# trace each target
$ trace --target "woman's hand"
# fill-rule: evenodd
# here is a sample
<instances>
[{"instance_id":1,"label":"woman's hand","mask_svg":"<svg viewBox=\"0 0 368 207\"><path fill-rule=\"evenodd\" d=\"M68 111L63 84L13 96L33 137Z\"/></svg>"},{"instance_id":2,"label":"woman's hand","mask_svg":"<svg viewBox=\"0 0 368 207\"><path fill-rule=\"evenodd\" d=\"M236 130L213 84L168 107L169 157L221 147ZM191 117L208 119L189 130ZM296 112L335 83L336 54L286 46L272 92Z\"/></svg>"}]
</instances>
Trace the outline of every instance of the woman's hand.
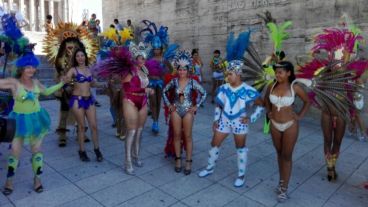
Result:
<instances>
[{"instance_id":1,"label":"woman's hand","mask_svg":"<svg viewBox=\"0 0 368 207\"><path fill-rule=\"evenodd\" d=\"M156 93L155 92L152 88L146 88L145 91L148 95L152 95Z\"/></svg>"},{"instance_id":2,"label":"woman's hand","mask_svg":"<svg viewBox=\"0 0 368 207\"><path fill-rule=\"evenodd\" d=\"M169 111L170 113L175 111L176 109L175 105L171 104L169 107Z\"/></svg>"},{"instance_id":3,"label":"woman's hand","mask_svg":"<svg viewBox=\"0 0 368 207\"><path fill-rule=\"evenodd\" d=\"M61 82L65 83L69 83L71 80L69 77L65 76L61 76L60 79Z\"/></svg>"},{"instance_id":4,"label":"woman's hand","mask_svg":"<svg viewBox=\"0 0 368 207\"><path fill-rule=\"evenodd\" d=\"M218 121L214 121L213 124L213 132L215 132L218 127Z\"/></svg>"},{"instance_id":5,"label":"woman's hand","mask_svg":"<svg viewBox=\"0 0 368 207\"><path fill-rule=\"evenodd\" d=\"M300 117L297 113L293 112L293 115L292 113L293 118L295 121L299 121L300 119Z\"/></svg>"},{"instance_id":6,"label":"woman's hand","mask_svg":"<svg viewBox=\"0 0 368 207\"><path fill-rule=\"evenodd\" d=\"M193 114L197 111L197 106L192 106L194 107L191 107L188 111Z\"/></svg>"},{"instance_id":7,"label":"woman's hand","mask_svg":"<svg viewBox=\"0 0 368 207\"><path fill-rule=\"evenodd\" d=\"M273 112L268 112L267 115L268 118L271 119L273 118L272 113Z\"/></svg>"},{"instance_id":8,"label":"woman's hand","mask_svg":"<svg viewBox=\"0 0 368 207\"><path fill-rule=\"evenodd\" d=\"M242 124L248 124L249 122L249 118L247 117L241 117L241 120L240 120Z\"/></svg>"}]
</instances>

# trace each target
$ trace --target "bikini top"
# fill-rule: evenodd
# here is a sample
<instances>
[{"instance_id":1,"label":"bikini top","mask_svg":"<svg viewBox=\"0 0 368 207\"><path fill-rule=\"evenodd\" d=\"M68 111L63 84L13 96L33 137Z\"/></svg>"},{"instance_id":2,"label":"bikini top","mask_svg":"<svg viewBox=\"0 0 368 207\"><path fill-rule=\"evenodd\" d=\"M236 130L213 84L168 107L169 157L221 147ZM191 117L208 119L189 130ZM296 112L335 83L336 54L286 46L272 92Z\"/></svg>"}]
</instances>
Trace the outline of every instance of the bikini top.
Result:
<instances>
[{"instance_id":1,"label":"bikini top","mask_svg":"<svg viewBox=\"0 0 368 207\"><path fill-rule=\"evenodd\" d=\"M77 73L76 78L75 76L76 82L81 83L88 82L92 82L93 78L92 75L88 76L88 77L83 74L79 72L77 68L75 68L75 69Z\"/></svg>"},{"instance_id":2,"label":"bikini top","mask_svg":"<svg viewBox=\"0 0 368 207\"><path fill-rule=\"evenodd\" d=\"M293 81L291 85L291 96L279 96L272 94L272 92L277 82L274 83L271 89L269 97L271 103L275 105L276 106L278 111L283 107L287 107L292 105L294 103L295 99L295 93L293 87L293 86L295 82Z\"/></svg>"}]
</instances>

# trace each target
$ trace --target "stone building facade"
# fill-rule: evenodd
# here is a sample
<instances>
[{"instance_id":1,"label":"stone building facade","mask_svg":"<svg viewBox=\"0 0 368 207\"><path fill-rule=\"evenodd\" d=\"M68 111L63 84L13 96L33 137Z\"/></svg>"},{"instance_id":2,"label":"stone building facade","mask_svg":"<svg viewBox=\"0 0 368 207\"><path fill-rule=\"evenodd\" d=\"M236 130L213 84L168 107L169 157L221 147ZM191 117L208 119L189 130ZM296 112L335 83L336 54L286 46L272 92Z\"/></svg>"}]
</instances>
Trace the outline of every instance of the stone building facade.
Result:
<instances>
[{"instance_id":1,"label":"stone building facade","mask_svg":"<svg viewBox=\"0 0 368 207\"><path fill-rule=\"evenodd\" d=\"M224 52L226 43L227 35L232 31L237 33L248 28L253 31L252 39L263 58L272 51L272 44L263 21L257 14L262 14L267 10L271 12L273 17L279 22L287 20L293 21L293 25L290 30L290 39L285 42L284 48L290 60L295 61L295 57L306 57L313 41L313 35L320 32L323 28L337 25L341 16L345 11L352 19L364 32L368 32L368 5L366 0L103 0L103 16L106 27L113 22L113 18L118 18L120 22L125 23L127 19L131 19L133 23L137 27L142 26L140 20L147 19L168 26L170 35L171 42L176 42L186 49L199 48L203 60L208 63L213 50L218 49Z\"/></svg>"}]
</instances>

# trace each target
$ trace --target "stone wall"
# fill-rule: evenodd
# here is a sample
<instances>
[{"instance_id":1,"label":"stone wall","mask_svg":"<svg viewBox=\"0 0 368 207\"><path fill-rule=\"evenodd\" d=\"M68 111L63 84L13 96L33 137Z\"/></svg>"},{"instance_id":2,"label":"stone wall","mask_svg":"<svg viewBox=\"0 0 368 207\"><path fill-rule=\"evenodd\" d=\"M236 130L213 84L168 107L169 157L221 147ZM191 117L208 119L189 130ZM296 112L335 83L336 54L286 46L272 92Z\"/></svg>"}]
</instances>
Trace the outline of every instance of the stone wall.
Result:
<instances>
[{"instance_id":1,"label":"stone wall","mask_svg":"<svg viewBox=\"0 0 368 207\"><path fill-rule=\"evenodd\" d=\"M224 52L227 37L230 32L238 33L243 30L249 28L253 31L252 40L255 44L257 49L260 53L262 58L271 53L273 47L263 20L256 14L261 14L267 9L278 22L289 20L293 21L293 26L290 30L290 39L284 42L284 49L288 55L288 59L295 63L295 56L307 59L309 50L312 45L312 37L316 34L321 32L323 28L337 25L342 14L346 12L361 29L366 33L368 32L368 5L366 0L103 0L103 13L105 25L106 26L113 22L113 18L118 18L120 22L124 22L128 19L132 20L137 29L142 26L140 20L147 19L168 26L170 35L171 42L179 43L185 49L199 48L201 57L207 65L204 72L210 75L208 65L213 50L218 49Z\"/></svg>"}]
</instances>

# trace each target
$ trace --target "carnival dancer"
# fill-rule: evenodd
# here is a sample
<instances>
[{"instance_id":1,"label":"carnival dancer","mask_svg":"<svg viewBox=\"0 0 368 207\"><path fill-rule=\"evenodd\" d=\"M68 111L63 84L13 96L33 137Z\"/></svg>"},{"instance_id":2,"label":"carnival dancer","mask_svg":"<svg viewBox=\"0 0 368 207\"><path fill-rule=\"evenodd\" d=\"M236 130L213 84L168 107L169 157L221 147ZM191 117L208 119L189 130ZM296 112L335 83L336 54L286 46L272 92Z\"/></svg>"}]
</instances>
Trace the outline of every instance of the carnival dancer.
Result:
<instances>
[{"instance_id":1,"label":"carnival dancer","mask_svg":"<svg viewBox=\"0 0 368 207\"><path fill-rule=\"evenodd\" d=\"M238 175L234 183L234 187L240 187L244 185L248 153L248 149L246 146L246 136L248 132L248 128L249 122L253 123L259 118L263 111L262 102L259 98L260 95L257 90L243 82L241 79L242 70L244 65L241 60L249 42L250 32L242 32L236 40L234 40L234 35L232 32L228 38L227 47L227 59L228 61L226 69L227 79L228 83L221 85L218 89L215 101L216 101L215 118L214 116L213 129L214 134L211 144L211 148L209 151L209 155L207 167L199 173L199 177L205 177L213 173L214 171L216 161L219 157L220 147L225 138L230 134L234 135L235 144L237 153ZM253 113L249 115L249 112L245 109L255 103L257 106Z\"/></svg>"},{"instance_id":2,"label":"carnival dancer","mask_svg":"<svg viewBox=\"0 0 368 207\"><path fill-rule=\"evenodd\" d=\"M294 81L292 77L292 64L286 61L276 62L274 64L275 73L274 73L263 67L258 54L253 46L249 46L247 50L248 54L244 61L247 67L245 69L245 79L254 82L255 87L260 89L268 85L265 100L268 114L271 120L271 133L277 153L279 166L280 176L279 184L276 190L280 202L284 201L288 198L287 189L291 171L292 150L296 140L297 134L294 130L297 130L298 119L305 114L310 102L311 102L325 113L328 117L331 113L342 117L342 120L349 120L351 116L350 108L354 107L348 94L357 92L361 88L353 81L364 71L368 62L361 60L347 61L342 58L346 53L343 48L352 48L357 37L345 30L333 29L326 29L324 34L316 37L317 43L313 50L313 59L299 68L298 72ZM273 23L268 23L275 46L275 51L280 51L282 41L287 38L286 28L291 25L291 22L286 22L281 25L277 25ZM331 135L340 136L345 127L340 124L339 127L336 127L334 132L329 131L325 143L325 152L330 152L332 141ZM304 103L301 111L297 114L290 108L295 99L295 95L298 95L298 90L302 100ZM333 160L328 160L329 179L330 181L335 173ZM305 96L303 91L297 83L301 83L309 89L309 101ZM331 131L332 127L330 120L322 120L322 126L327 125ZM276 73L276 81L272 83L272 79ZM290 140L285 137L295 137ZM327 51L327 55L322 53Z\"/></svg>"},{"instance_id":3,"label":"carnival dancer","mask_svg":"<svg viewBox=\"0 0 368 207\"><path fill-rule=\"evenodd\" d=\"M281 202L288 199L287 191L292 169L292 154L298 137L299 127L299 122L308 110L310 105L310 102L307 94L300 85L296 84L294 69L293 65L290 62L282 61L274 65L274 68L276 76L276 82L269 85L265 96L265 104L267 111L267 115L271 121L271 135L275 149L276 149L279 169L279 185L277 189L278 199ZM296 95L303 101L302 109L298 112L293 111L293 106Z\"/></svg>"},{"instance_id":4,"label":"carnival dancer","mask_svg":"<svg viewBox=\"0 0 368 207\"><path fill-rule=\"evenodd\" d=\"M125 139L126 132L126 128L124 120L123 111L123 93L121 85L121 79L120 75L116 74L112 74L109 78L108 89L108 95L110 99L110 112L113 118L113 127L116 127L116 137L122 140ZM98 62L105 60L108 56L109 51L115 48L120 46L124 46L128 45L133 38L133 34L127 27L122 30L118 31L114 29L110 28L105 31L102 34L104 38L102 46L98 54L100 58Z\"/></svg>"},{"instance_id":5,"label":"carnival dancer","mask_svg":"<svg viewBox=\"0 0 368 207\"><path fill-rule=\"evenodd\" d=\"M356 110L352 98L354 93L358 93L361 88L356 85L355 79L360 77L368 67L368 61L353 57L355 43L363 37L356 35L352 32L346 29L330 28L324 30L324 33L317 35L315 39L315 44L312 49L313 59L304 66L300 68L310 74L317 73L323 68L327 68L329 73L343 73L339 80L335 77L339 82L324 83L330 87L329 90L334 89L329 95L335 97L340 104L336 104L336 101L332 102L327 102L323 100L314 98L312 95L313 101L322 109L321 122L324 138L324 152L327 165L327 177L328 181L336 181L337 175L335 166L340 152L340 148L345 131L346 126L346 122L350 122ZM340 103L340 99L345 102Z\"/></svg>"},{"instance_id":6,"label":"carnival dancer","mask_svg":"<svg viewBox=\"0 0 368 207\"><path fill-rule=\"evenodd\" d=\"M142 167L143 163L139 157L141 140L143 128L147 117L147 94L153 93L152 89L148 88L149 81L148 76L148 71L144 65L146 57L146 48L142 42L138 46L131 42L128 49L127 47L116 47L111 50L108 58L100 63L96 67L100 70L99 75L103 77L108 77L114 74L119 74L122 78L123 102L123 107L124 117L127 129L127 132L125 140L125 172L130 175L135 175L133 164L137 167Z\"/></svg>"},{"instance_id":7,"label":"carnival dancer","mask_svg":"<svg viewBox=\"0 0 368 207\"><path fill-rule=\"evenodd\" d=\"M211 103L215 103L214 98L215 100L216 92L217 88L224 83L224 70L226 66L224 64L224 60L222 59L220 50L215 50L213 53L213 57L210 63L210 67L212 71L212 98Z\"/></svg>"},{"instance_id":8,"label":"carnival dancer","mask_svg":"<svg viewBox=\"0 0 368 207\"><path fill-rule=\"evenodd\" d=\"M163 78L165 74L170 68L170 63L165 57L164 52L169 46L169 42L168 27L161 26L158 30L156 24L147 20L141 21L147 26L140 33L144 35L145 43L150 43L152 50L149 54L149 58L146 62L146 66L149 72L149 76L150 82L149 87L154 90L154 94L150 95L149 100L149 104L152 115L153 122L151 128L152 132L156 134L159 133L159 126L158 121L161 107L162 91L164 84Z\"/></svg>"},{"instance_id":9,"label":"carnival dancer","mask_svg":"<svg viewBox=\"0 0 368 207\"><path fill-rule=\"evenodd\" d=\"M186 152L186 163L184 171L185 176L191 174L192 154L193 145L192 140L192 128L195 114L198 108L205 100L207 94L203 87L197 81L190 77L189 71L192 67L192 61L190 53L186 51L178 51L178 52L174 60L174 68L177 70L178 76L170 81L165 87L163 91L164 104L168 107L170 115L170 127L172 127L173 133L173 140L175 152L175 170L178 174L182 169L181 157L182 147L182 135L184 135L184 140ZM197 104L194 93L202 95L200 100ZM167 94L171 92L171 95Z\"/></svg>"},{"instance_id":10,"label":"carnival dancer","mask_svg":"<svg viewBox=\"0 0 368 207\"><path fill-rule=\"evenodd\" d=\"M48 33L44 40L44 50L49 60L49 62L55 65L56 73L56 79L65 75L72 66L72 59L73 55L77 49L85 49L88 55L89 62L92 63L96 60L96 55L98 50L98 46L96 40L90 36L87 30L79 30L76 24L69 22L59 22L56 27L52 32ZM69 100L72 94L73 88L73 82L66 85L55 94L56 98L60 101L60 105L59 122L56 131L59 136L59 147L65 147L67 143L67 133L69 130L66 126L73 125L74 127L75 121L73 115L69 107Z\"/></svg>"},{"instance_id":11,"label":"carnival dancer","mask_svg":"<svg viewBox=\"0 0 368 207\"><path fill-rule=\"evenodd\" d=\"M38 193L42 192L43 188L40 177L42 173L44 157L41 148L42 141L45 135L49 132L50 126L50 118L46 110L40 106L39 97L41 95L50 95L61 88L64 84L65 79L61 77L61 82L58 84L48 88L44 87L38 80L33 78L37 67L39 65L39 61L30 50L16 61L17 72L16 73L16 78L8 78L0 80L0 89L10 89L14 98L14 106L12 111L9 115L9 118L16 120L16 131L11 148L11 154L8 158L8 168L7 177L3 193L6 195L10 195L13 191L13 180L19 161L21 151L24 143L31 145L32 157L32 168L34 172L34 191Z\"/></svg>"},{"instance_id":12,"label":"carnival dancer","mask_svg":"<svg viewBox=\"0 0 368 207\"><path fill-rule=\"evenodd\" d=\"M71 108L73 112L78 125L78 129L79 155L81 161L86 162L90 161L89 157L88 157L84 147L84 142L85 118L87 118L88 124L91 130L93 143L97 161L100 162L104 159L99 149L99 145L97 125L96 111L95 104L95 98L91 94L91 87L96 85L89 67L88 57L84 49L77 49L73 56L73 63L72 67L68 72L66 76L71 79L74 78L74 86L73 90L72 95L69 100L69 108Z\"/></svg>"}]
</instances>

